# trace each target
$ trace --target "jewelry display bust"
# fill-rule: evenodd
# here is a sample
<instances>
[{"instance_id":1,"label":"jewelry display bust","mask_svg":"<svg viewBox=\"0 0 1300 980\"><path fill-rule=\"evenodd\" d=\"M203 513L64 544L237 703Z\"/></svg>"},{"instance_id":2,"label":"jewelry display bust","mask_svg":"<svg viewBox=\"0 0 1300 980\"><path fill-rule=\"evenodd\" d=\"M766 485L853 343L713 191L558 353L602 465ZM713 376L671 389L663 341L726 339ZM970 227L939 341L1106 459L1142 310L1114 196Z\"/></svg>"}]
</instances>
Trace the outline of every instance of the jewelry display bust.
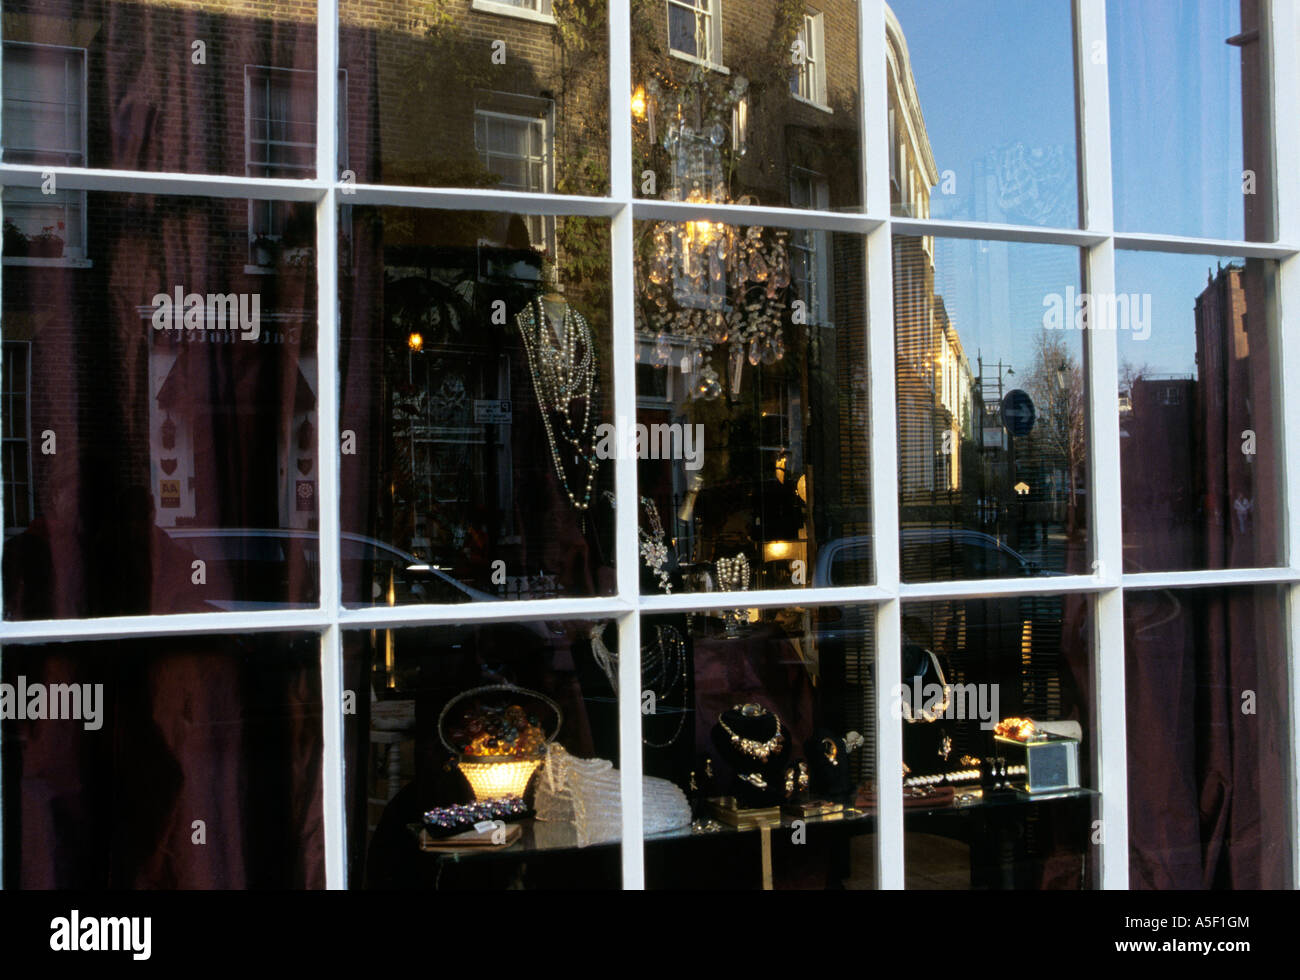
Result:
<instances>
[{"instance_id":1,"label":"jewelry display bust","mask_svg":"<svg viewBox=\"0 0 1300 980\"><path fill-rule=\"evenodd\" d=\"M729 790L741 809L779 805L785 797L785 780L787 764L791 751L791 735L774 713L758 704L745 703L722 712L712 731L712 739L722 759L735 775Z\"/></svg>"}]
</instances>

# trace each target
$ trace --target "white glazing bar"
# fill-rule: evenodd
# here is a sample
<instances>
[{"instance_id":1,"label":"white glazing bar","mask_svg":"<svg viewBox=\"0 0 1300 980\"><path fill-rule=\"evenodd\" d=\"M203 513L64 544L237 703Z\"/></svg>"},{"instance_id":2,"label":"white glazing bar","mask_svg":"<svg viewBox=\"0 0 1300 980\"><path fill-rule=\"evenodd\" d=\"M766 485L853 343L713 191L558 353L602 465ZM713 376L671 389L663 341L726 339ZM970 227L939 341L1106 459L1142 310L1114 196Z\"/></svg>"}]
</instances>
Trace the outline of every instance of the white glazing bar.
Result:
<instances>
[{"instance_id":1,"label":"white glazing bar","mask_svg":"<svg viewBox=\"0 0 1300 980\"><path fill-rule=\"evenodd\" d=\"M132 636L194 635L322 629L329 624L330 619L317 608L276 610L107 617L92 619L10 621L0 623L0 644L20 644L100 640Z\"/></svg>"},{"instance_id":2,"label":"white glazing bar","mask_svg":"<svg viewBox=\"0 0 1300 980\"><path fill-rule=\"evenodd\" d=\"M346 888L346 781L344 745L342 636L338 622L341 594L339 510L340 492L340 454L338 414L338 378L337 189L337 144L338 0L319 0L317 11L317 127L316 167L318 180L329 181L330 188L317 203L317 407L319 444L319 552L321 611L331 623L322 635L320 660L323 734L322 784L326 885L330 890Z\"/></svg>"},{"instance_id":3,"label":"white glazing bar","mask_svg":"<svg viewBox=\"0 0 1300 980\"><path fill-rule=\"evenodd\" d=\"M1272 127L1275 144L1275 174L1287 176L1276 182L1278 239L1288 241L1300 238L1300 185L1294 175L1300 172L1300 115L1295 110L1300 97L1300 72L1295 55L1300 45L1300 4L1295 0L1272 0L1268 58L1273 70ZM1300 417L1300 257L1293 256L1280 263L1277 300L1278 328L1273 335L1278 343L1278 372L1279 396L1273 400L1281 414L1281 460L1285 507L1284 532L1288 566L1300 570ZM1291 586L1288 594L1286 627L1290 749L1288 798L1291 809L1291 888L1300 887L1300 665L1296 654L1300 649L1300 586Z\"/></svg>"},{"instance_id":4,"label":"white glazing bar","mask_svg":"<svg viewBox=\"0 0 1300 980\"><path fill-rule=\"evenodd\" d=\"M612 217L622 206L622 202L605 198L468 188L437 188L358 184L348 188L348 203L356 205L392 206L418 208L487 211L528 214Z\"/></svg>"},{"instance_id":5,"label":"white glazing bar","mask_svg":"<svg viewBox=\"0 0 1300 980\"><path fill-rule=\"evenodd\" d=\"M1277 585L1300 582L1300 570L1284 567L1273 569L1221 569L1196 571L1125 574L1121 577L1125 591L1167 588L1192 588L1210 586Z\"/></svg>"},{"instance_id":6,"label":"white glazing bar","mask_svg":"<svg viewBox=\"0 0 1300 980\"><path fill-rule=\"evenodd\" d=\"M59 189L167 195L189 195L222 198L244 198L262 200L317 201L328 182L319 179L297 180L236 176L137 171L0 163L0 182L7 186L41 187L44 172L54 172Z\"/></svg>"},{"instance_id":7,"label":"white glazing bar","mask_svg":"<svg viewBox=\"0 0 1300 980\"><path fill-rule=\"evenodd\" d=\"M627 4L614 0L609 3L611 192L621 205L613 220L611 230L612 264L614 419L636 419L635 364L635 249L634 238L631 112L632 83L630 11ZM643 838L640 631L640 613L630 612L619 617L619 696L618 705L622 814L622 883L625 890L645 888L645 858ZM620 452L615 458L616 536L616 577L618 598L635 609L639 591L637 527L638 511L636 459Z\"/></svg>"},{"instance_id":8,"label":"white glazing bar","mask_svg":"<svg viewBox=\"0 0 1300 980\"><path fill-rule=\"evenodd\" d=\"M822 605L860 603L893 598L894 592L875 586L853 586L822 589L777 589L740 592L676 593L669 595L644 595L639 602L643 611L656 613L675 612L690 612L736 608L783 608Z\"/></svg>"},{"instance_id":9,"label":"white glazing bar","mask_svg":"<svg viewBox=\"0 0 1300 980\"><path fill-rule=\"evenodd\" d=\"M1123 595L1119 586L1122 567L1122 540L1118 384L1118 340L1114 331L1086 332L1088 447L1092 483L1090 521L1093 539L1093 570L1108 588L1099 594L1093 609L1096 771L1101 798L1101 886L1110 889L1128 888L1127 747ZM1106 13L1106 0L1075 0L1076 77L1081 151L1080 159L1084 222L1086 229L1108 236L1113 230L1113 212ZM1086 290L1107 295L1115 291L1114 246L1112 240L1090 247L1085 254Z\"/></svg>"},{"instance_id":10,"label":"white glazing bar","mask_svg":"<svg viewBox=\"0 0 1300 980\"><path fill-rule=\"evenodd\" d=\"M634 202L634 213L638 220L668 220L672 221L707 220L742 226L754 225L863 234L870 232L881 225L884 216L870 217L857 213L781 208L767 208L711 202L680 202L640 199Z\"/></svg>"},{"instance_id":11,"label":"white glazing bar","mask_svg":"<svg viewBox=\"0 0 1300 980\"><path fill-rule=\"evenodd\" d=\"M1094 232L1076 229L1063 229L975 222L969 221L894 217L892 222L895 233L919 237L928 236L951 238L1068 245L1086 247L1105 241L1105 236Z\"/></svg>"},{"instance_id":12,"label":"white glazing bar","mask_svg":"<svg viewBox=\"0 0 1300 980\"><path fill-rule=\"evenodd\" d=\"M494 602L484 601L458 604L362 607L342 610L338 618L346 628L370 628L422 626L479 622L501 623L552 620L613 618L634 608L634 603L614 597L594 598L561 598Z\"/></svg>"},{"instance_id":13,"label":"white glazing bar","mask_svg":"<svg viewBox=\"0 0 1300 980\"><path fill-rule=\"evenodd\" d=\"M1257 243L1241 241L1213 239L1195 239L1149 234L1117 234L1113 240L1117 249L1136 251L1151 251L1168 253L1268 259L1279 259L1288 257L1296 252L1296 246L1276 243Z\"/></svg>"},{"instance_id":14,"label":"white glazing bar","mask_svg":"<svg viewBox=\"0 0 1300 980\"><path fill-rule=\"evenodd\" d=\"M893 317L892 232L888 220L867 237L868 362L870 386L871 485L876 584L892 594L876 608L875 688L877 813L877 887L884 889L902 889L905 883L902 730L892 705L893 686L901 661L901 603L897 595L899 576L895 354ZM859 48L862 67L864 156L867 178L867 204L870 214L890 214L889 186L886 21L884 0L862 0Z\"/></svg>"}]
</instances>

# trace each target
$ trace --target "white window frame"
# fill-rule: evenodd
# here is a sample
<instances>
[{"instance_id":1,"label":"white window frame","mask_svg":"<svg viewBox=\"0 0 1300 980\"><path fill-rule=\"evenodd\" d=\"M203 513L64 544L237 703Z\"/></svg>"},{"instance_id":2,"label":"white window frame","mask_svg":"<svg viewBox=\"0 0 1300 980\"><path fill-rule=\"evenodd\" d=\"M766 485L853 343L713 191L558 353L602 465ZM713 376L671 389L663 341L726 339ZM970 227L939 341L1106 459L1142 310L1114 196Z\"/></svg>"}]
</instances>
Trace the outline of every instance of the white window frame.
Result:
<instances>
[{"instance_id":1,"label":"white window frame","mask_svg":"<svg viewBox=\"0 0 1300 980\"><path fill-rule=\"evenodd\" d=\"M276 66L245 64L244 69L244 155L246 176L252 176L249 172L255 167L249 156L254 142L252 135L252 88L255 78L259 75L271 77L277 73L315 76L315 71L308 69L289 69ZM347 169L347 69L338 69L337 74L339 93L336 102L336 124L343 138L338 141L338 158L337 167L339 173ZM248 222L249 262L244 268L245 274L262 275L274 273L274 268L257 265L253 259L252 243L261 236L258 230L258 211L264 202L250 199L248 203ZM342 220L342 230L348 241L351 237L350 210ZM280 236L267 234L267 238L278 241ZM309 176L310 167L303 167L302 171ZM293 177L281 179L299 179Z\"/></svg>"},{"instance_id":2,"label":"white window frame","mask_svg":"<svg viewBox=\"0 0 1300 980\"><path fill-rule=\"evenodd\" d=\"M802 26L796 37L804 43L804 64L794 66L792 76L797 82L797 90L791 90L791 98L829 113L833 112L828 103L827 84L828 72L825 49L824 16L823 12L804 12Z\"/></svg>"},{"instance_id":3,"label":"white window frame","mask_svg":"<svg viewBox=\"0 0 1300 980\"><path fill-rule=\"evenodd\" d=\"M552 0L526 0L520 4L511 3L506 0L473 0L472 7L473 11L517 18L543 24L555 24L552 5Z\"/></svg>"},{"instance_id":4,"label":"white window frame","mask_svg":"<svg viewBox=\"0 0 1300 980\"><path fill-rule=\"evenodd\" d=\"M480 92L480 96L486 101L487 105L477 104L474 111L474 144L481 163L491 171L489 157L496 156L514 159L524 159L495 153L478 144L478 122L480 118L502 120L510 123L529 127L540 126L542 150L542 189L535 191L526 191L522 193L541 194L554 193L555 187L554 130L553 103L541 114L529 115L491 107L493 95L511 97L506 93ZM558 245L555 216L551 215L539 215L540 221L542 242L533 242L533 246L542 245L552 261L558 261Z\"/></svg>"},{"instance_id":5,"label":"white window frame","mask_svg":"<svg viewBox=\"0 0 1300 980\"><path fill-rule=\"evenodd\" d=\"M723 63L722 0L665 0L668 38L669 56L727 74L731 73ZM703 56L679 50L672 46L671 11L674 7L693 12L698 26L702 21L708 26L704 37L706 50ZM697 47L699 39L699 30L697 25Z\"/></svg>"},{"instance_id":6,"label":"white window frame","mask_svg":"<svg viewBox=\"0 0 1300 980\"><path fill-rule=\"evenodd\" d=\"M3 533L16 532L28 526L34 518L34 503L35 493L32 451L31 408L32 381L31 340L7 340L0 343L0 349L21 347L25 349L24 363L25 371L25 384L24 389L26 430L24 435L11 437L0 434L0 446L21 442L25 447L27 477L26 488L27 511L25 524L3 527ZM0 469L0 484L4 481Z\"/></svg>"},{"instance_id":7,"label":"white window frame","mask_svg":"<svg viewBox=\"0 0 1300 980\"><path fill-rule=\"evenodd\" d=\"M633 183L631 36L628 4L610 3L610 79L612 126L610 197L590 198L343 183L336 175L336 126L317 124L316 177L302 181L0 164L0 184L39 188L43 170L56 169L60 187L129 193L314 201L317 207L318 423L322 452L319 466L321 603L317 608L23 622L0 619L0 646L144 637L308 630L320 635L322 704L341 705L343 693L342 631L507 620L616 620L620 649L639 650L642 613L736 606L768 608L856 603L875 609L876 677L891 676L901 655L901 609L906 602L1068 592L1092 596L1094 711L1089 721L1104 839L1094 847L1103 888L1127 888L1129 880L1124 600L1126 590L1278 585L1286 594L1290 841L1300 840L1300 739L1295 721L1300 711L1300 454L1287 448L1280 467L1285 562L1280 567L1131 574L1122 570L1117 332L1088 330L1084 335L1091 486L1113 490L1089 495L1093 572L1038 580L995 580L902 584L899 573L898 455L891 246L894 234L1052 243L1082 249L1088 289L1113 293L1117 248L1275 260L1280 321L1274 330L1278 423L1284 448L1300 438L1300 182L1280 181L1277 186L1278 242L1265 243L1117 232L1113 224L1108 73L1091 52L1106 40L1106 0L1076 0L1074 35L1083 208L1081 228L1026 227L892 216L890 202L885 0L860 0L859 48L864 92L877 94L862 99L865 211L852 213L748 206L741 222L865 235L870 389L871 500L876 534L874 585L717 594L640 595L638 577L636 459L623 453L613 462L616 498L616 594L602 597L344 609L341 604L337 234L340 208L350 204L602 216L611 220L613 417L635 418L635 220L717 220L709 205L636 198ZM905 886L901 726L892 718L890 685L880 684L875 694L875 765L879 784L875 844L878 887L893 890ZM643 889L641 718L638 657L621 658L618 708L623 829L621 855L624 888ZM326 882L331 889L346 886L346 793L343 713L326 709L323 713L322 791ZM1273 150L1279 174L1300 173L1300 61L1272 57ZM326 78L338 71L337 1L321 0L316 67ZM1288 51L1300 36L1300 8L1295 0L1273 0L1268 34ZM337 86L317 86L317 120L337 119ZM1300 883L1300 847L1291 848L1291 884Z\"/></svg>"},{"instance_id":8,"label":"white window frame","mask_svg":"<svg viewBox=\"0 0 1300 980\"><path fill-rule=\"evenodd\" d=\"M4 256L2 264L17 266L58 266L80 268L90 268L93 264L87 257L89 250L85 190L77 194L76 209L80 235L80 246L69 248L65 245L64 254L61 258L46 258L15 256ZM80 166L84 166L88 158L88 107L87 70L88 57L87 50L83 47L5 40L2 47L36 48L76 53L80 59L80 104L81 108L80 143ZM42 151L36 148L26 148L31 152L48 152L53 153L62 151ZM65 203L65 215L72 205Z\"/></svg>"}]
</instances>

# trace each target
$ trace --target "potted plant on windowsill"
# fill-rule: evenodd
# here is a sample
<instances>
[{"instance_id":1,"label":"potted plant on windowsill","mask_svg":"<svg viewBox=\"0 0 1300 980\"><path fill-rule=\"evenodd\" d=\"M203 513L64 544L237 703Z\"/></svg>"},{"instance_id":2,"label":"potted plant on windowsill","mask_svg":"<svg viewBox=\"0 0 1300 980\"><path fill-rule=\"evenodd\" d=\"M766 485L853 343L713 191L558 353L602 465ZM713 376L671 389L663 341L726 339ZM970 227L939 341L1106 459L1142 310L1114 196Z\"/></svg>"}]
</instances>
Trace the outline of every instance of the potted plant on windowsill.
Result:
<instances>
[{"instance_id":1,"label":"potted plant on windowsill","mask_svg":"<svg viewBox=\"0 0 1300 980\"><path fill-rule=\"evenodd\" d=\"M265 235L258 235L251 244L254 261L257 266L264 268L275 267L280 250L280 242Z\"/></svg>"},{"instance_id":2,"label":"potted plant on windowsill","mask_svg":"<svg viewBox=\"0 0 1300 980\"><path fill-rule=\"evenodd\" d=\"M63 256L64 239L55 232L55 226L45 226L40 235L36 236L30 241L29 254L34 257L51 258L59 258ZM64 222L58 222L57 227L59 231L64 230Z\"/></svg>"},{"instance_id":3,"label":"potted plant on windowsill","mask_svg":"<svg viewBox=\"0 0 1300 980\"><path fill-rule=\"evenodd\" d=\"M30 252L30 239L19 227L7 218L3 224L3 255L11 257L27 257Z\"/></svg>"}]
</instances>

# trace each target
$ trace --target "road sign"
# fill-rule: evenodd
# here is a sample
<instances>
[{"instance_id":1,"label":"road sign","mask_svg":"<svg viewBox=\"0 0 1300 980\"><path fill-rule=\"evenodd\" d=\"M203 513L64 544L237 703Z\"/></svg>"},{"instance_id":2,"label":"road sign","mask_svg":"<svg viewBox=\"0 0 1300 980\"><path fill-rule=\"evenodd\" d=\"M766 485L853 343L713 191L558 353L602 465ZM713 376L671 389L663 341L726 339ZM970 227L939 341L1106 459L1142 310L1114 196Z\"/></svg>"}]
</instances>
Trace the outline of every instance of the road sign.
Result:
<instances>
[{"instance_id":1,"label":"road sign","mask_svg":"<svg viewBox=\"0 0 1300 980\"><path fill-rule=\"evenodd\" d=\"M1006 394L1001 403L1001 412L1003 424L1012 435L1018 437L1026 436L1032 429L1036 420L1036 412L1032 399L1024 390L1014 389Z\"/></svg>"}]
</instances>

